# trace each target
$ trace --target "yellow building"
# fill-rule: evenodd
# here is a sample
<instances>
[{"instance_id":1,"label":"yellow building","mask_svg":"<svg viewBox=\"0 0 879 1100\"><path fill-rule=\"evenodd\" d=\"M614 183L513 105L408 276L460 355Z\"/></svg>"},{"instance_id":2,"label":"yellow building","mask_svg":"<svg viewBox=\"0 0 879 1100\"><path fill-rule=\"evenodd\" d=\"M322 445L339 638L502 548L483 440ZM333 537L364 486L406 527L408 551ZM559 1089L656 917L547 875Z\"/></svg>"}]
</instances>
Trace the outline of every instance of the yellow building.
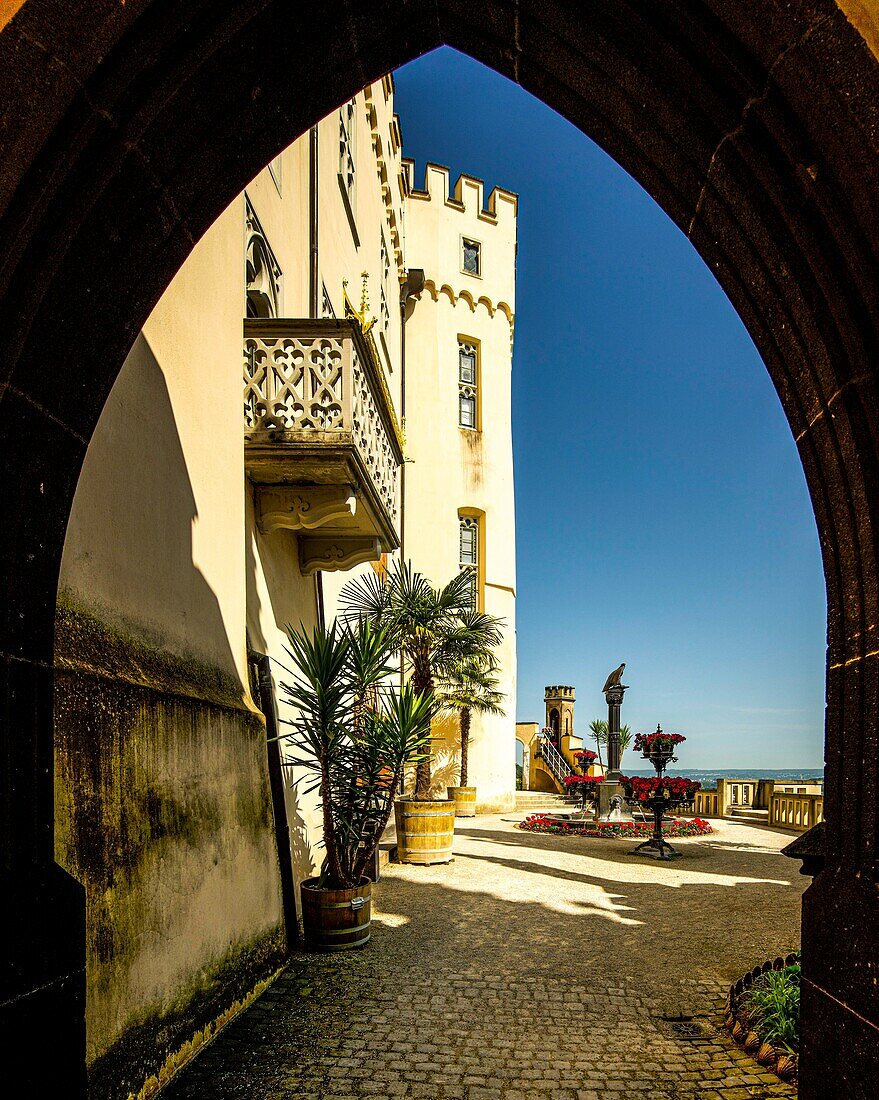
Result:
<instances>
[{"instance_id":1,"label":"yellow building","mask_svg":"<svg viewBox=\"0 0 879 1100\"><path fill-rule=\"evenodd\" d=\"M403 553L437 585L464 568L474 573L479 605L507 620L500 666L508 717L475 722L470 774L486 810L512 807L514 790L515 568L510 389L515 283L516 198L498 189L483 202L482 184L463 176L450 197L447 171L430 166L425 192L413 189L393 103L393 81L373 83L282 153L236 199L194 249L145 323L104 409L79 482L63 554L56 642L57 860L86 885L88 900L87 1050L96 1094L111 1080L137 1091L160 1054L191 1038L194 1019L210 1019L276 967L295 916L296 884L320 866L320 822L315 800L295 785L296 773L268 737L286 708L265 677L285 679L285 625L309 627L334 615L341 585L388 554ZM439 739L437 787L457 782L454 743Z\"/></svg>"}]
</instances>

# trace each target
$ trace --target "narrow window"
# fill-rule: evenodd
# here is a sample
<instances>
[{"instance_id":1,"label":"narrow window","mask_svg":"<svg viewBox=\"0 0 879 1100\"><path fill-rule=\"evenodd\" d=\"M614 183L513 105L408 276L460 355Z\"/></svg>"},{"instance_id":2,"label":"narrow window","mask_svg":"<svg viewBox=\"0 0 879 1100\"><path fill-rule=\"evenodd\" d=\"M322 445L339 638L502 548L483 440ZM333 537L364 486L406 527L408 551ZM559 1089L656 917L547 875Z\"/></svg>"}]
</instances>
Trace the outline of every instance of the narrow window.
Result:
<instances>
[{"instance_id":1,"label":"narrow window","mask_svg":"<svg viewBox=\"0 0 879 1100\"><path fill-rule=\"evenodd\" d=\"M385 241L384 232L381 235L381 257L382 279L380 290L380 310L382 326L386 331L389 325L390 315L388 304L388 296L387 289L390 272L390 265L388 251Z\"/></svg>"},{"instance_id":2,"label":"narrow window","mask_svg":"<svg viewBox=\"0 0 879 1100\"><path fill-rule=\"evenodd\" d=\"M340 111L339 166L339 177L350 205L353 210L354 202L355 172L354 143L355 109L355 101L353 98L349 103L345 104Z\"/></svg>"},{"instance_id":3,"label":"narrow window","mask_svg":"<svg viewBox=\"0 0 879 1100\"><path fill-rule=\"evenodd\" d=\"M276 317L280 313L281 270L267 241L251 204L247 199L245 208L246 254L245 273L246 293L245 308L247 317Z\"/></svg>"},{"instance_id":4,"label":"narrow window","mask_svg":"<svg viewBox=\"0 0 879 1100\"><path fill-rule=\"evenodd\" d=\"M459 569L468 574L470 581L470 599L471 605L474 610L478 607L479 585L479 520L472 516L459 516Z\"/></svg>"},{"instance_id":5,"label":"narrow window","mask_svg":"<svg viewBox=\"0 0 879 1100\"><path fill-rule=\"evenodd\" d=\"M475 345L469 342L459 341L459 427L475 430L478 426L477 411L478 375L477 349Z\"/></svg>"},{"instance_id":6,"label":"narrow window","mask_svg":"<svg viewBox=\"0 0 879 1100\"><path fill-rule=\"evenodd\" d=\"M466 238L462 238L463 260L463 271L468 274L476 276L481 276L481 247L480 243Z\"/></svg>"}]
</instances>

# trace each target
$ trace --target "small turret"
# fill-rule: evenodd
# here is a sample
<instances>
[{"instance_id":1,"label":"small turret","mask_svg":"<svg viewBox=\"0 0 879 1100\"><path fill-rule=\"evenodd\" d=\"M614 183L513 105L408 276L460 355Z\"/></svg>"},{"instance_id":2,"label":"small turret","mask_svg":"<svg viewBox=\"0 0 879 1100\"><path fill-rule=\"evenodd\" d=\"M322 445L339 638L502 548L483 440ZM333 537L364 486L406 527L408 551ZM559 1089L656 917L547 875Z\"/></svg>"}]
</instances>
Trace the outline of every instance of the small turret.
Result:
<instances>
[{"instance_id":1,"label":"small turret","mask_svg":"<svg viewBox=\"0 0 879 1100\"><path fill-rule=\"evenodd\" d=\"M554 685L545 687L546 725L556 735L556 739L574 736L574 714L575 692L574 687L565 685Z\"/></svg>"}]
</instances>

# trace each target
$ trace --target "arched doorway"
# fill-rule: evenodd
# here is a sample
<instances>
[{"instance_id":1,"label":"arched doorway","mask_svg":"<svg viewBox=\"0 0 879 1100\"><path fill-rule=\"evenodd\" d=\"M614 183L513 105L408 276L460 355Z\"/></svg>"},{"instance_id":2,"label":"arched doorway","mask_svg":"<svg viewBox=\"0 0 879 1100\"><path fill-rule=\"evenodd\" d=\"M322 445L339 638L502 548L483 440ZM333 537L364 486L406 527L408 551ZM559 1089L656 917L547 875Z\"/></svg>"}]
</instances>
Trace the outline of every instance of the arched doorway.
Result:
<instances>
[{"instance_id":1,"label":"arched doorway","mask_svg":"<svg viewBox=\"0 0 879 1100\"><path fill-rule=\"evenodd\" d=\"M551 708L549 715L549 722L550 740L558 749L560 734L560 728L559 711L555 708Z\"/></svg>"},{"instance_id":2,"label":"arched doorway","mask_svg":"<svg viewBox=\"0 0 879 1100\"><path fill-rule=\"evenodd\" d=\"M86 446L114 377L147 314L189 250L231 198L290 140L372 78L443 42L470 53L534 93L603 145L661 204L712 268L748 327L778 390L804 463L822 541L828 592L825 868L804 903L803 1097L869 1094L877 1078L876 883L879 833L876 532L879 471L876 353L879 312L877 153L871 120L879 92L879 31L862 4L844 0L856 27L834 0L787 8L766 0L741 12L724 4L603 0L575 12L529 3L466 12L444 1L417 5L391 0L381 9L352 0L332 18L277 2L149 2L117 8L110 18L86 5L27 0L5 7L0 32L0 100L5 106L0 181L0 441L7 498L3 543L3 887L8 898L2 1019L11 1050L27 1053L35 1036L52 1029L54 1057L44 1061L45 1087L74 1095L81 1076L82 897L53 863L51 762L53 606L66 521ZM854 1078L847 1075L851 1048L861 1052Z\"/></svg>"}]
</instances>

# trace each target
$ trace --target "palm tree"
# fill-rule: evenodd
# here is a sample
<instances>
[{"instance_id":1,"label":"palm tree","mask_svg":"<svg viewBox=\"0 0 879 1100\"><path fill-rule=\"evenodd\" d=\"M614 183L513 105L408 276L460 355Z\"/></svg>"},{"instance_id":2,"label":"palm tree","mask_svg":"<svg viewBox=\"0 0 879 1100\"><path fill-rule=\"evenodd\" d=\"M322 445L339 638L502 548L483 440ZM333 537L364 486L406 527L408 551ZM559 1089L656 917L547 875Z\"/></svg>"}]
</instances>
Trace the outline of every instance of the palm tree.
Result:
<instances>
[{"instance_id":1,"label":"palm tree","mask_svg":"<svg viewBox=\"0 0 879 1100\"><path fill-rule=\"evenodd\" d=\"M603 771L604 767L602 756L602 746L607 744L608 724L606 720L596 719L591 722L589 727L598 752L599 762Z\"/></svg>"},{"instance_id":2,"label":"palm tree","mask_svg":"<svg viewBox=\"0 0 879 1100\"><path fill-rule=\"evenodd\" d=\"M632 740L632 733L628 725L623 725L619 732L619 758L621 767L623 755L626 749L630 747Z\"/></svg>"},{"instance_id":3,"label":"palm tree","mask_svg":"<svg viewBox=\"0 0 879 1100\"><path fill-rule=\"evenodd\" d=\"M501 642L503 620L473 609L472 576L463 570L442 588L435 588L426 577L414 569L411 562L394 561L382 575L372 572L348 582L339 593L342 616L350 623L365 619L382 628L393 638L403 661L410 665L413 689L420 694L434 694L435 682L462 661L488 653ZM430 758L425 756L417 765L414 799L429 800L431 783Z\"/></svg>"},{"instance_id":4,"label":"palm tree","mask_svg":"<svg viewBox=\"0 0 879 1100\"><path fill-rule=\"evenodd\" d=\"M499 680L493 675L496 666L490 658L473 657L463 660L447 671L437 693L437 699L441 709L457 712L459 719L460 746L460 786L467 786L468 774L468 752L472 712L483 713L504 714L501 704L506 696L498 688Z\"/></svg>"}]
</instances>

